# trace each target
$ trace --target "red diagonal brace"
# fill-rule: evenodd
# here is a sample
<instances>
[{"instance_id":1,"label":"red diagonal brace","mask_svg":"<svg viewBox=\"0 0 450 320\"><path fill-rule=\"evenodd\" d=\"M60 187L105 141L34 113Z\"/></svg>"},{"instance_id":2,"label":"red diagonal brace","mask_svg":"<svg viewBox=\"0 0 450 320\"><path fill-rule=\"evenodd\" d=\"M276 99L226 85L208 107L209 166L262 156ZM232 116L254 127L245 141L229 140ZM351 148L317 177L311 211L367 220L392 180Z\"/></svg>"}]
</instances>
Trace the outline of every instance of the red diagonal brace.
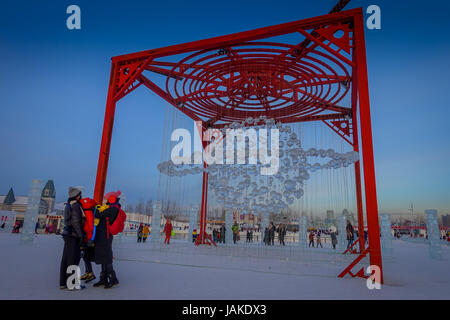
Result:
<instances>
[{"instance_id":1,"label":"red diagonal brace","mask_svg":"<svg viewBox=\"0 0 450 320\"><path fill-rule=\"evenodd\" d=\"M353 244L342 253L345 254L350 251L350 253L355 254L357 253L356 248L354 251L353 248L355 245L356 244L358 243L359 237L352 243Z\"/></svg>"},{"instance_id":2,"label":"red diagonal brace","mask_svg":"<svg viewBox=\"0 0 450 320\"><path fill-rule=\"evenodd\" d=\"M357 264L366 256L369 251L369 247L368 247L361 253L360 253L358 257L348 266L340 273L338 277L342 278L343 277L348 273L353 277L355 276L359 276L360 271L355 275L349 271Z\"/></svg>"}]
</instances>

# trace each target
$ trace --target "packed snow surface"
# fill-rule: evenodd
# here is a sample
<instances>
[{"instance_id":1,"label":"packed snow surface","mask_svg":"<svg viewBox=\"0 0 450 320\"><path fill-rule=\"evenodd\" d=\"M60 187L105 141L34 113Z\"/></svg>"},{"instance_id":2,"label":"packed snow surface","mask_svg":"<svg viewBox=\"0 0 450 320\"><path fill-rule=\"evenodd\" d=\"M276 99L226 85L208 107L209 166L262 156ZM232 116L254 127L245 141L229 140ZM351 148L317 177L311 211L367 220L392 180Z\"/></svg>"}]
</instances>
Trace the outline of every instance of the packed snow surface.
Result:
<instances>
[{"instance_id":1,"label":"packed snow surface","mask_svg":"<svg viewBox=\"0 0 450 320\"><path fill-rule=\"evenodd\" d=\"M336 276L357 256L341 254L326 246L322 248L301 248L295 245L269 247L244 243L220 245L216 247L194 247L192 243L176 239L169 245L147 243L136 243L135 237L124 237L114 245L114 265L120 284L112 289L94 288L90 282L83 291L59 290L59 265L62 253L63 243L61 236L53 235L36 235L32 245L19 245L19 235L1 233L0 238L0 299L208 299L218 300L227 299L250 300L285 299L450 299L450 246L442 246L442 260L431 260L427 244L393 240L394 255L383 259L385 283L380 290L369 290L364 279L347 276L343 279ZM100 266L94 264L94 270L98 278ZM362 263L354 272L369 263L364 259ZM80 266L83 274L84 265L82 260Z\"/></svg>"}]
</instances>

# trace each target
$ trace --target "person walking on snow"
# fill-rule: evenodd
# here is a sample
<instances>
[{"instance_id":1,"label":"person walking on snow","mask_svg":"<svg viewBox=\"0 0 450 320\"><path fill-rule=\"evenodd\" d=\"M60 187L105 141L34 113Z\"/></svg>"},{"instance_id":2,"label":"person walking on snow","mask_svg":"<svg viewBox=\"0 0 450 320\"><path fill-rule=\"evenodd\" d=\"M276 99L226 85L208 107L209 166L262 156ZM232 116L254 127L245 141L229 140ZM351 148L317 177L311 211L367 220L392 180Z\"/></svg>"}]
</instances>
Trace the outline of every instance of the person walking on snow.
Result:
<instances>
[{"instance_id":1,"label":"person walking on snow","mask_svg":"<svg viewBox=\"0 0 450 320\"><path fill-rule=\"evenodd\" d=\"M272 221L271 223L270 221L268 230L269 238L269 245L274 245L275 231L275 227Z\"/></svg>"},{"instance_id":2,"label":"person walking on snow","mask_svg":"<svg viewBox=\"0 0 450 320\"><path fill-rule=\"evenodd\" d=\"M140 223L140 225L137 231L137 238L138 236L137 240L138 244L140 242L142 242L143 228L143 223Z\"/></svg>"},{"instance_id":3,"label":"person walking on snow","mask_svg":"<svg viewBox=\"0 0 450 320\"><path fill-rule=\"evenodd\" d=\"M314 246L314 234L312 230L311 229L309 236L309 243L308 247L311 247L311 244L313 248Z\"/></svg>"},{"instance_id":4,"label":"person walking on snow","mask_svg":"<svg viewBox=\"0 0 450 320\"><path fill-rule=\"evenodd\" d=\"M143 227L142 231L143 241L145 243L147 239L148 235L150 232L150 230L147 224Z\"/></svg>"},{"instance_id":5,"label":"person walking on snow","mask_svg":"<svg viewBox=\"0 0 450 320\"><path fill-rule=\"evenodd\" d=\"M317 249L319 246L319 244L322 249L323 247L321 241L321 233L319 229L316 236L316 245Z\"/></svg>"},{"instance_id":6,"label":"person walking on snow","mask_svg":"<svg viewBox=\"0 0 450 320\"><path fill-rule=\"evenodd\" d=\"M226 229L225 224L222 224L220 231L220 236L222 244L223 243L225 243L226 239Z\"/></svg>"},{"instance_id":7,"label":"person walking on snow","mask_svg":"<svg viewBox=\"0 0 450 320\"><path fill-rule=\"evenodd\" d=\"M278 232L280 245L281 245L285 246L285 242L284 240L286 233L286 227L281 223L278 228L277 231Z\"/></svg>"},{"instance_id":8,"label":"person walking on snow","mask_svg":"<svg viewBox=\"0 0 450 320\"><path fill-rule=\"evenodd\" d=\"M63 253L60 265L60 289L67 289L67 283L68 275L67 271L68 267L73 265L78 266L81 258L81 254L80 247L83 241L82 219L83 215L83 210L80 202L81 198L81 192L78 188L69 187L68 198L64 211L64 222L65 226L62 235L64 242L64 246ZM83 286L78 287L83 289Z\"/></svg>"},{"instance_id":9,"label":"person walking on snow","mask_svg":"<svg viewBox=\"0 0 450 320\"><path fill-rule=\"evenodd\" d=\"M166 244L170 244L170 239L172 232L173 229L170 218L169 220L168 218L163 231L164 232L166 236L165 237L164 243Z\"/></svg>"},{"instance_id":10,"label":"person walking on snow","mask_svg":"<svg viewBox=\"0 0 450 320\"><path fill-rule=\"evenodd\" d=\"M348 221L347 224L346 228L348 244L347 247L348 250L350 248L354 240L354 229L350 221Z\"/></svg>"},{"instance_id":11,"label":"person walking on snow","mask_svg":"<svg viewBox=\"0 0 450 320\"><path fill-rule=\"evenodd\" d=\"M235 245L238 237L239 227L237 223L238 222L234 222L233 227L232 225L233 238L233 242Z\"/></svg>"},{"instance_id":12,"label":"person walking on snow","mask_svg":"<svg viewBox=\"0 0 450 320\"><path fill-rule=\"evenodd\" d=\"M336 231L335 233L333 230L330 234L331 238L331 242L332 242L333 249L336 249L337 241Z\"/></svg>"}]
</instances>

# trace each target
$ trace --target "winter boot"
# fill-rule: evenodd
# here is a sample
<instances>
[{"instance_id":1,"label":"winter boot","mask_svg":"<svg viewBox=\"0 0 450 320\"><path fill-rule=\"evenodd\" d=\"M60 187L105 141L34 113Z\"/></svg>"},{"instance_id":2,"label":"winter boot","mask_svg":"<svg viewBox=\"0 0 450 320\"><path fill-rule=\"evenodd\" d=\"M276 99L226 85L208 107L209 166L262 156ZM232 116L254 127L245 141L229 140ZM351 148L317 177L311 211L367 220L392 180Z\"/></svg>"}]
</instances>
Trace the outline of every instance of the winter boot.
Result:
<instances>
[{"instance_id":1,"label":"winter boot","mask_svg":"<svg viewBox=\"0 0 450 320\"><path fill-rule=\"evenodd\" d=\"M107 277L105 272L101 272L100 275L100 280L93 285L95 287L99 287L107 284Z\"/></svg>"},{"instance_id":2,"label":"winter boot","mask_svg":"<svg viewBox=\"0 0 450 320\"><path fill-rule=\"evenodd\" d=\"M105 284L105 289L109 289L118 284L119 284L119 282L116 276L115 271L113 271L107 275L107 284Z\"/></svg>"},{"instance_id":3,"label":"winter boot","mask_svg":"<svg viewBox=\"0 0 450 320\"><path fill-rule=\"evenodd\" d=\"M80 280L87 280L85 279L89 276L89 272L85 272L85 274L83 274L80 278Z\"/></svg>"},{"instance_id":4,"label":"winter boot","mask_svg":"<svg viewBox=\"0 0 450 320\"><path fill-rule=\"evenodd\" d=\"M85 283L89 283L89 282L94 280L95 278L96 280L96 277L93 272L89 272L91 273L88 273L87 277L85 277Z\"/></svg>"}]
</instances>

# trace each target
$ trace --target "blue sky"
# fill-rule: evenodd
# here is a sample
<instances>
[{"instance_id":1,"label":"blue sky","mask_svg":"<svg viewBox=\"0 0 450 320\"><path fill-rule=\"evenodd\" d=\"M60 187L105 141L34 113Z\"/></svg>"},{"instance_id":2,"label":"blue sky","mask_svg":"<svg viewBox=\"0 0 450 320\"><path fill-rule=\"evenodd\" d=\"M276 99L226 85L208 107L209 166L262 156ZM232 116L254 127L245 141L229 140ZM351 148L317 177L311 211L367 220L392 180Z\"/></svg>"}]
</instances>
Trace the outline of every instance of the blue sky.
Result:
<instances>
[{"instance_id":1,"label":"blue sky","mask_svg":"<svg viewBox=\"0 0 450 320\"><path fill-rule=\"evenodd\" d=\"M5 194L12 185L17 195L27 194L31 178L55 179L58 200L64 200L69 185L84 185L88 194L93 192L104 112L111 57L117 55L277 24L324 14L334 5L335 0L311 1L294 0L220 1L15 1L5 0L0 15L0 194ZM448 124L450 113L449 94L450 80L449 1L375 1L352 1L347 8L366 7L371 4L380 5L382 13L382 30L366 30L366 39L378 194L380 210L387 212L406 212L412 200L417 211L435 207L442 213L450 213L450 145ZM164 109L165 104L160 98L146 90L138 90L118 104L107 189L121 189L128 194L131 202L155 197L158 180L156 166L160 159ZM82 30L72 32L66 28L66 7L71 4L79 4L82 14Z\"/></svg>"}]
</instances>

